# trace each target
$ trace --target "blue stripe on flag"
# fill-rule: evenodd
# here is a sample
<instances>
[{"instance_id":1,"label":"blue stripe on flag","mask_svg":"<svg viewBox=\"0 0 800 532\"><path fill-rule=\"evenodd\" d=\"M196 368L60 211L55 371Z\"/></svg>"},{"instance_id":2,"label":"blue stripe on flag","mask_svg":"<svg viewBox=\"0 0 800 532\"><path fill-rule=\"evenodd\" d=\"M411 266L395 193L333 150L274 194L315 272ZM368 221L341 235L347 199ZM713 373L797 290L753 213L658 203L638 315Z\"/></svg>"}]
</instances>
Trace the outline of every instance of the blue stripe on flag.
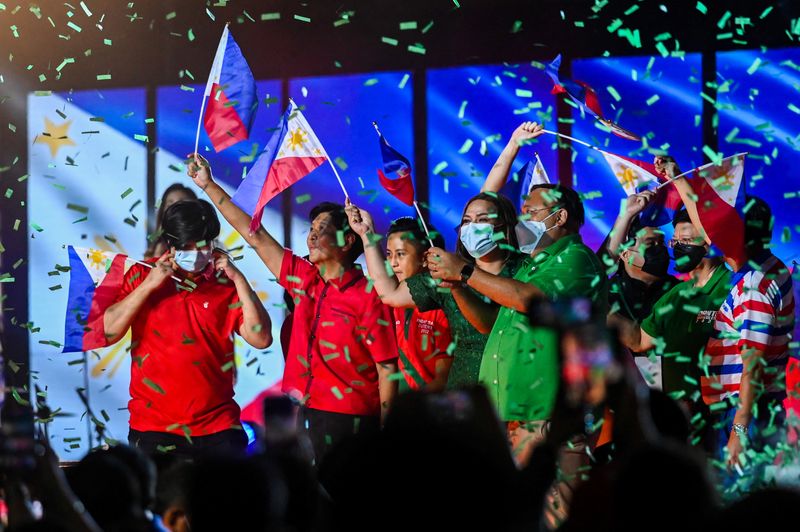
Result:
<instances>
[{"instance_id":1,"label":"blue stripe on flag","mask_svg":"<svg viewBox=\"0 0 800 532\"><path fill-rule=\"evenodd\" d=\"M229 32L220 75L220 85L229 101L236 102L235 109L246 128L249 134L255 117L258 99L254 77L240 49Z\"/></svg>"},{"instance_id":2,"label":"blue stripe on flag","mask_svg":"<svg viewBox=\"0 0 800 532\"><path fill-rule=\"evenodd\" d=\"M72 246L68 246L70 273L69 292L65 320L65 332L63 352L83 352L83 345L84 329L90 312L95 290L95 286L91 276L84 263Z\"/></svg>"}]
</instances>

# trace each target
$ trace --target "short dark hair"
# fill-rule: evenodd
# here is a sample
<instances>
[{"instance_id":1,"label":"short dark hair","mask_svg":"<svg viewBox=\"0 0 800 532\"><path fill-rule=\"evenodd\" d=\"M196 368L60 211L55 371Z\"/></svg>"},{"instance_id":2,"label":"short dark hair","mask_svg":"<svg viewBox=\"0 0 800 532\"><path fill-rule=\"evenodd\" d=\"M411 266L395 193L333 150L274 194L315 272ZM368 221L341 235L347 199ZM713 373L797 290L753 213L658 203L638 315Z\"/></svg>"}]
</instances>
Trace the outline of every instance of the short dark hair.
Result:
<instances>
[{"instance_id":1,"label":"short dark hair","mask_svg":"<svg viewBox=\"0 0 800 532\"><path fill-rule=\"evenodd\" d=\"M190 242L210 242L219 236L221 228L215 209L209 202L200 199L184 200L174 203L166 210L162 221L163 237L167 244L180 249L185 247Z\"/></svg>"},{"instance_id":2,"label":"short dark hair","mask_svg":"<svg viewBox=\"0 0 800 532\"><path fill-rule=\"evenodd\" d=\"M336 229L342 231L345 236L349 233L354 234L356 238L348 256L348 260L354 262L364 251L362 239L352 231L347 214L343 205L331 202L322 202L313 207L309 215L309 221L312 222L320 215L326 213L330 215L330 221Z\"/></svg>"},{"instance_id":3,"label":"short dark hair","mask_svg":"<svg viewBox=\"0 0 800 532\"><path fill-rule=\"evenodd\" d=\"M568 217L566 228L576 232L585 224L585 212L583 203L578 193L571 188L565 187L559 184L538 184L531 187L531 192L538 189L546 189L552 191L548 193L552 198L555 204L567 211Z\"/></svg>"},{"instance_id":4,"label":"short dark hair","mask_svg":"<svg viewBox=\"0 0 800 532\"><path fill-rule=\"evenodd\" d=\"M772 233L774 220L769 205L761 198L755 196L745 195L745 243L748 250L755 252L762 250L768 246L772 239Z\"/></svg>"},{"instance_id":5,"label":"short dark hair","mask_svg":"<svg viewBox=\"0 0 800 532\"><path fill-rule=\"evenodd\" d=\"M505 231L508 249L506 250L513 254L518 252L518 243L516 235L515 227L518 222L516 209L511 200L502 194L481 192L468 200L462 213L462 219L469 205L475 201L482 200L489 202L497 209L497 217L500 221L499 227ZM456 245L456 253L465 260L471 263L475 263L475 258L470 255L458 237Z\"/></svg>"},{"instance_id":6,"label":"short dark hair","mask_svg":"<svg viewBox=\"0 0 800 532\"><path fill-rule=\"evenodd\" d=\"M682 209L677 211L673 217L672 223L673 227L677 227L678 224L683 223L693 223L689 214L686 209Z\"/></svg>"},{"instance_id":7,"label":"short dark hair","mask_svg":"<svg viewBox=\"0 0 800 532\"><path fill-rule=\"evenodd\" d=\"M435 247L445 248L444 238L438 233L432 225L428 224L428 228L431 236L429 240L419 219L411 217L401 217L392 221L386 234L387 240L392 234L401 233L401 238L411 243L417 247L418 251L423 252L427 250L431 247L430 240L432 240Z\"/></svg>"}]
</instances>

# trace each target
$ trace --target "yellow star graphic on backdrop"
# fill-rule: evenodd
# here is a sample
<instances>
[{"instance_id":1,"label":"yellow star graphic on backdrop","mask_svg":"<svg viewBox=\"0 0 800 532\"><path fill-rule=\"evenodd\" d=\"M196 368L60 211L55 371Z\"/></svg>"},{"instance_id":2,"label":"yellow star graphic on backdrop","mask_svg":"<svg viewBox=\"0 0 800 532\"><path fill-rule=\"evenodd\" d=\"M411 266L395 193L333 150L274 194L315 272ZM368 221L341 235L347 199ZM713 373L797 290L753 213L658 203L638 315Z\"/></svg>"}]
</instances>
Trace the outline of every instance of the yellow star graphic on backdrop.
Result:
<instances>
[{"instance_id":1,"label":"yellow star graphic on backdrop","mask_svg":"<svg viewBox=\"0 0 800 532\"><path fill-rule=\"evenodd\" d=\"M59 149L65 146L76 146L76 143L68 137L68 129L73 121L67 121L58 126L45 117L45 131L36 137L34 143L48 144L53 159L55 159Z\"/></svg>"}]
</instances>

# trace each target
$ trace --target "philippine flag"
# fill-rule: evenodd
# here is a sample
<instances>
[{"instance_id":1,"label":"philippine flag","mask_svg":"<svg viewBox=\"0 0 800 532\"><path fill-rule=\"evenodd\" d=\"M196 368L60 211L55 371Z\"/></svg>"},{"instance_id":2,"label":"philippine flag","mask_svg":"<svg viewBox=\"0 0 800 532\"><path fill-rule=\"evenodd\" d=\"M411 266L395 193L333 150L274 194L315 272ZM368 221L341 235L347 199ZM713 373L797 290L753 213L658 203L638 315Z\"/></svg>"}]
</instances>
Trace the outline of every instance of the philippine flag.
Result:
<instances>
[{"instance_id":1,"label":"philippine flag","mask_svg":"<svg viewBox=\"0 0 800 532\"><path fill-rule=\"evenodd\" d=\"M541 184L547 184L551 183L548 175L543 166L537 152L535 155L535 161L528 161L521 171L519 176L522 176L522 183L520 191L520 209L529 195L533 186Z\"/></svg>"},{"instance_id":2,"label":"philippine flag","mask_svg":"<svg viewBox=\"0 0 800 532\"><path fill-rule=\"evenodd\" d=\"M68 246L70 277L65 323L65 332L63 352L81 352L99 348L107 345L103 323L104 311L115 302L122 285L128 259L126 255L98 250Z\"/></svg>"},{"instance_id":3,"label":"philippine flag","mask_svg":"<svg viewBox=\"0 0 800 532\"><path fill-rule=\"evenodd\" d=\"M255 232L260 225L264 209L267 203L281 192L310 173L328 160L328 156L323 146L294 102L290 100L290 104L282 117L277 129L233 196L232 201L246 212L252 216L250 231Z\"/></svg>"},{"instance_id":4,"label":"philippine flag","mask_svg":"<svg viewBox=\"0 0 800 532\"><path fill-rule=\"evenodd\" d=\"M746 153L741 153L725 158L721 162L708 164L694 170L694 176L690 181L693 191L697 196L696 205L701 224L711 241L728 257L740 264L747 263L744 232L745 228L744 213L745 202L744 195L744 164Z\"/></svg>"},{"instance_id":5,"label":"philippine flag","mask_svg":"<svg viewBox=\"0 0 800 532\"><path fill-rule=\"evenodd\" d=\"M414 187L411 175L411 168L409 160L392 147L378 129L377 123L373 122L373 124L379 137L379 142L383 166L383 170L378 169L379 180L382 186L391 194L396 198L408 206L413 206L415 197ZM398 179L391 179L384 174L397 173Z\"/></svg>"},{"instance_id":6,"label":"philippine flag","mask_svg":"<svg viewBox=\"0 0 800 532\"><path fill-rule=\"evenodd\" d=\"M239 47L230 34L226 24L219 44L204 93L204 98L207 98L206 109L203 118L203 124L216 152L219 152L230 146L248 138L254 119L258 102L255 79Z\"/></svg>"}]
</instances>

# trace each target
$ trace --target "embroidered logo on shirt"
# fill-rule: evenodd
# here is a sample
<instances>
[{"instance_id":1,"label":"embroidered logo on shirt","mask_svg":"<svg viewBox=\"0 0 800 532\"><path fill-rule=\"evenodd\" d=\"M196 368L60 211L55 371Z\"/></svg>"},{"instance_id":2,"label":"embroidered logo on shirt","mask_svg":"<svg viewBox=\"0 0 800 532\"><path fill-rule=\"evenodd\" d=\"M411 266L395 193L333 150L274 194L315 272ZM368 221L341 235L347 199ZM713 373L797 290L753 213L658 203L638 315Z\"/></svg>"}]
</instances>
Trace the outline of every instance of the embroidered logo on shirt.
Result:
<instances>
[{"instance_id":1,"label":"embroidered logo on shirt","mask_svg":"<svg viewBox=\"0 0 800 532\"><path fill-rule=\"evenodd\" d=\"M209 307L209 302L207 301L206 300L203 304L203 308L206 309Z\"/></svg>"},{"instance_id":2,"label":"embroidered logo on shirt","mask_svg":"<svg viewBox=\"0 0 800 532\"><path fill-rule=\"evenodd\" d=\"M714 323L717 311L715 310L701 310L697 315L696 319L696 323Z\"/></svg>"}]
</instances>

